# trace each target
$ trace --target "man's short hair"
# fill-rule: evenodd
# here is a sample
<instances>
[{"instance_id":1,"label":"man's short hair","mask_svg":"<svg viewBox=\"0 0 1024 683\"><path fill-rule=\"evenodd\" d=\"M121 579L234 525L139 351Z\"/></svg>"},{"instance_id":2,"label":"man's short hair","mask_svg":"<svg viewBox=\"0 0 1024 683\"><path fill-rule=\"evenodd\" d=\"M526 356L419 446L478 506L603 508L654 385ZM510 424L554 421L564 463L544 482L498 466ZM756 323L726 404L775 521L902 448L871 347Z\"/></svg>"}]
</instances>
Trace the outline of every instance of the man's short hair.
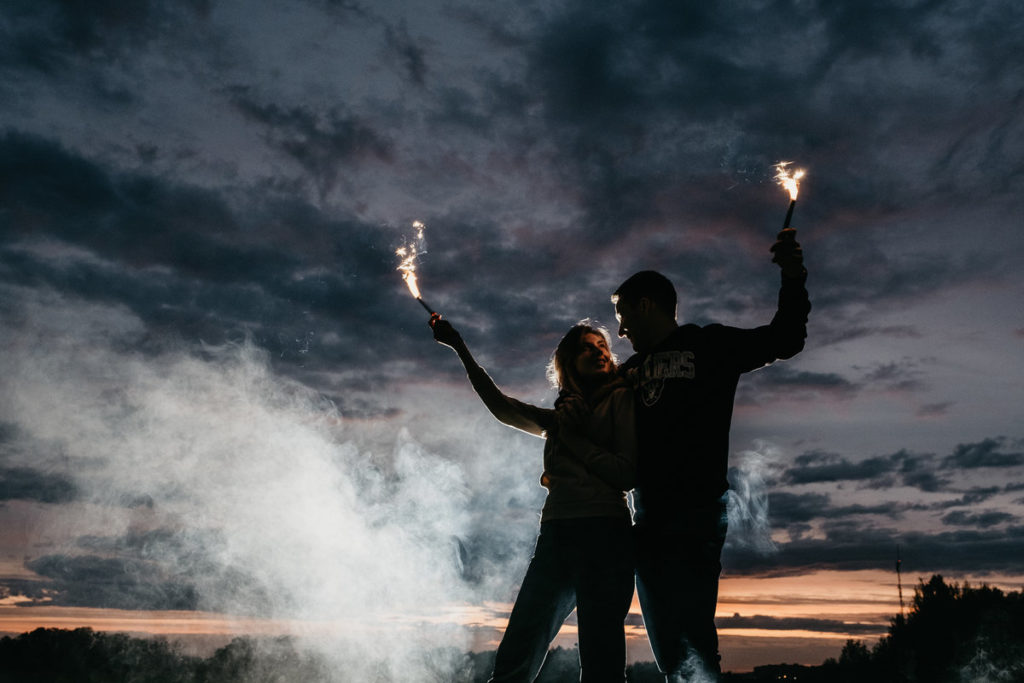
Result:
<instances>
[{"instance_id":1,"label":"man's short hair","mask_svg":"<svg viewBox=\"0 0 1024 683\"><path fill-rule=\"evenodd\" d=\"M613 304L623 299L628 305L633 306L642 298L647 298L651 301L663 312L675 316L677 301L676 291L670 280L663 275L655 271L648 270L636 273L623 282L615 291L611 298Z\"/></svg>"}]
</instances>

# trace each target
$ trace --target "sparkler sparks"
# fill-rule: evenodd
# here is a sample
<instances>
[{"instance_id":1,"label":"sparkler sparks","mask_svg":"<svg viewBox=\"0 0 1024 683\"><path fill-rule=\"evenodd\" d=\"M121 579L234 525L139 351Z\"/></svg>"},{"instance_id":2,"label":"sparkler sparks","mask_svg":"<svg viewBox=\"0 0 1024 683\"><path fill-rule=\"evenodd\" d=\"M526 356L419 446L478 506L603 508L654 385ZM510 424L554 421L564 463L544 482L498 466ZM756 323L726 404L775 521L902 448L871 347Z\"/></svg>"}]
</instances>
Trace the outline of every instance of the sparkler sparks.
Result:
<instances>
[{"instance_id":1,"label":"sparkler sparks","mask_svg":"<svg viewBox=\"0 0 1024 683\"><path fill-rule=\"evenodd\" d=\"M794 162L788 161L781 161L775 165L776 172L775 179L789 194L791 200L783 226L783 230L788 229L789 227L799 190L799 182L807 173L802 169L793 169L791 172L788 168Z\"/></svg>"},{"instance_id":2,"label":"sparkler sparks","mask_svg":"<svg viewBox=\"0 0 1024 683\"><path fill-rule=\"evenodd\" d=\"M432 315L436 315L435 311L424 301L421 295L416 274L416 262L420 253L424 252L425 238L424 239L425 225L419 220L413 222L412 227L416 230L415 239L408 244L399 247L395 253L401 259L397 269L402 273L402 277L414 298Z\"/></svg>"}]
</instances>

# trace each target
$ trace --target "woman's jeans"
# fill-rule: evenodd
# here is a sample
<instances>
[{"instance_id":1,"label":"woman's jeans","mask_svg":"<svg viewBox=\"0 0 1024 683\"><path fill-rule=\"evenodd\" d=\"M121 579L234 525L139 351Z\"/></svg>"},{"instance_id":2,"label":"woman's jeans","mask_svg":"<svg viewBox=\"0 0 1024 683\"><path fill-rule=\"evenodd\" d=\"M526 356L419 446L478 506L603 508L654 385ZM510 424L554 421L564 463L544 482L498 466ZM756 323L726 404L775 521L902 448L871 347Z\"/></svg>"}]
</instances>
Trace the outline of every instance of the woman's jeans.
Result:
<instances>
[{"instance_id":1,"label":"woman's jeans","mask_svg":"<svg viewBox=\"0 0 1024 683\"><path fill-rule=\"evenodd\" d=\"M575 606L577 613L581 683L623 682L625 678L625 651L624 620L632 600L634 581L631 524L627 518L584 518L542 522L535 551L520 589L496 655L491 683L531 683L540 671L550 644Z\"/></svg>"}]
</instances>

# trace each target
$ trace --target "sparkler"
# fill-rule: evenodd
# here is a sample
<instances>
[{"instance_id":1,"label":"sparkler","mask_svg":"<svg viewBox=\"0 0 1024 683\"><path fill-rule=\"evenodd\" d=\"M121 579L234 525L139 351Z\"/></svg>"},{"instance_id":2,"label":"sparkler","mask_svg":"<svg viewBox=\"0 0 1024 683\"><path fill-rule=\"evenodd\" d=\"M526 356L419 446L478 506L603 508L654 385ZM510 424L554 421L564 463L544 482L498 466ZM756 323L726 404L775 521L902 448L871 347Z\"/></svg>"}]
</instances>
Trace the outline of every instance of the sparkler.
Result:
<instances>
[{"instance_id":1,"label":"sparkler","mask_svg":"<svg viewBox=\"0 0 1024 683\"><path fill-rule=\"evenodd\" d=\"M805 171L801 169L788 170L788 168L793 162L787 161L783 161L775 164L776 174L775 179L782 187L788 191L791 200L783 226L783 231L789 228L798 195L799 187L799 182L805 175Z\"/></svg>"},{"instance_id":2,"label":"sparkler","mask_svg":"<svg viewBox=\"0 0 1024 683\"><path fill-rule=\"evenodd\" d=\"M416 273L416 261L423 247L425 226L421 221L414 221L412 225L416 232L416 236L413 241L396 249L396 254L401 260L397 269L402 273L402 277L410 292L431 316L439 315L422 299Z\"/></svg>"}]
</instances>

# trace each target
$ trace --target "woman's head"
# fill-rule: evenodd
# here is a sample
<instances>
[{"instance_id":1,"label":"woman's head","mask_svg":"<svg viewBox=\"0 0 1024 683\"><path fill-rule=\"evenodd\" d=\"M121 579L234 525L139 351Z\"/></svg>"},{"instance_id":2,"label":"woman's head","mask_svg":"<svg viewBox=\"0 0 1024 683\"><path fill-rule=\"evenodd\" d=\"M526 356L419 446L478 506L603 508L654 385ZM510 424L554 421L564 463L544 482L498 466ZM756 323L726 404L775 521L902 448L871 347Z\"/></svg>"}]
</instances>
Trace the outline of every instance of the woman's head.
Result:
<instances>
[{"instance_id":1,"label":"woman's head","mask_svg":"<svg viewBox=\"0 0 1024 683\"><path fill-rule=\"evenodd\" d=\"M556 388L582 394L594 386L602 384L613 376L616 368L616 360L610 349L611 341L609 333L605 328L594 325L589 319L585 319L571 328L561 340L553 353L547 369L547 377Z\"/></svg>"}]
</instances>

